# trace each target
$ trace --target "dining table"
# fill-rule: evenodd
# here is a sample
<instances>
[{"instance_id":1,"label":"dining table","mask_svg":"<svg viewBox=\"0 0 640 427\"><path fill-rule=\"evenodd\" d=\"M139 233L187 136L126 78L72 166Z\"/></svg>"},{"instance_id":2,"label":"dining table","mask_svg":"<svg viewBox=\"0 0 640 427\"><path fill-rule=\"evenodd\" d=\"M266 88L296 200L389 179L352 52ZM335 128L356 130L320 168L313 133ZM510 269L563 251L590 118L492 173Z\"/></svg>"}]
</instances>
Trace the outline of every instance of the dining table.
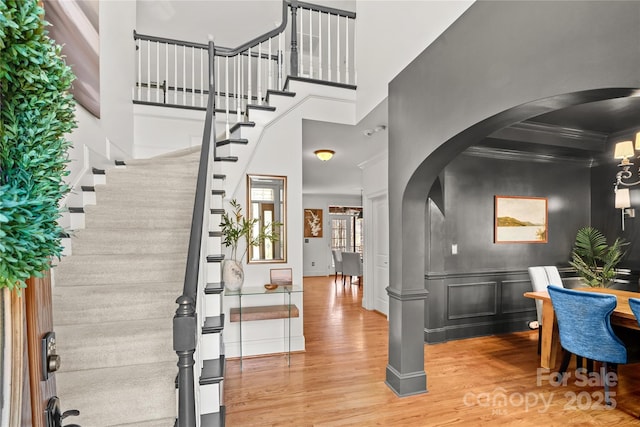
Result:
<instances>
[{"instance_id":1,"label":"dining table","mask_svg":"<svg viewBox=\"0 0 640 427\"><path fill-rule=\"evenodd\" d=\"M554 369L558 354L561 348L560 343L557 323L552 303L549 295L547 291L531 291L524 293L525 297L542 301L543 305L542 314L542 328L540 336L541 344L541 357L540 366L543 368ZM573 289L588 292L595 292L613 295L617 297L617 304L611 315L611 324L626 328L640 330L640 326L631 309L628 302L629 298L640 298L640 293L622 290L607 288L600 288L585 287Z\"/></svg>"}]
</instances>

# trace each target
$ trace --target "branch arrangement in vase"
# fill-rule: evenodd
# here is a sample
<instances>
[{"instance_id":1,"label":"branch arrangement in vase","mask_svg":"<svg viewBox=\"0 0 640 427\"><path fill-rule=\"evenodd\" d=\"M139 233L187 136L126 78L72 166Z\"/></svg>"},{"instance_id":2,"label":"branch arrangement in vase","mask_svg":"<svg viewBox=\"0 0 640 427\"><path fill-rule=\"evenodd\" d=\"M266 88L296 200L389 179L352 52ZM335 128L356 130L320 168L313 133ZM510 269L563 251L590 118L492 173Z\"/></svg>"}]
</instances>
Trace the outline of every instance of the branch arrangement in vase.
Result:
<instances>
[{"instance_id":1,"label":"branch arrangement in vase","mask_svg":"<svg viewBox=\"0 0 640 427\"><path fill-rule=\"evenodd\" d=\"M277 242L280 237L276 230L280 228L282 224L276 221L262 225L256 231L256 227L262 221L258 218L246 218L242 212L242 207L235 198L229 202L232 209L231 213L225 212L222 216L222 221L220 225L223 238L223 244L227 247L231 247L231 259L242 263L246 255L250 246L258 246L266 241ZM238 257L239 244L243 239L247 245Z\"/></svg>"}]
</instances>

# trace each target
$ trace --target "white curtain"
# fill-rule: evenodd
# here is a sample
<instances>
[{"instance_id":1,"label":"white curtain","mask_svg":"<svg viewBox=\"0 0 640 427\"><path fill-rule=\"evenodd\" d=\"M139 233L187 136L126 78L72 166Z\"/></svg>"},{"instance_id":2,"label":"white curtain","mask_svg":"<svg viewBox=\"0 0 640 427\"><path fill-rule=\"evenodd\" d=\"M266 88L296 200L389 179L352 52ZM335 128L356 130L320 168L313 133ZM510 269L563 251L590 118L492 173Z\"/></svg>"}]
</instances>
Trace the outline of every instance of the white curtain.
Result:
<instances>
[{"instance_id":1,"label":"white curtain","mask_svg":"<svg viewBox=\"0 0 640 427\"><path fill-rule=\"evenodd\" d=\"M51 25L47 27L50 37L63 46L62 53L66 58L66 62L72 69L77 78L73 83L72 92L76 101L95 116L100 118L100 79L99 56L99 0L46 0L42 2L45 10L45 18Z\"/></svg>"}]
</instances>

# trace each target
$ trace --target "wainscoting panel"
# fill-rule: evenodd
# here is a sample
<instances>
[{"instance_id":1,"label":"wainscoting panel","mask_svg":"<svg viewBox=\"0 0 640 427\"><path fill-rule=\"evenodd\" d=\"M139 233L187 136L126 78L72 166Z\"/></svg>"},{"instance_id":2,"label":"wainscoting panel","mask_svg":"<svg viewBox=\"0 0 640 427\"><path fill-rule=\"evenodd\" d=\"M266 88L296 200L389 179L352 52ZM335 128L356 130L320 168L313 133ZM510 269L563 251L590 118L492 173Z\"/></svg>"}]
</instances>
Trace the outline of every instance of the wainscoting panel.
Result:
<instances>
[{"instance_id":1,"label":"wainscoting panel","mask_svg":"<svg viewBox=\"0 0 640 427\"><path fill-rule=\"evenodd\" d=\"M505 280L502 282L501 305L503 313L517 313L530 312L531 308L531 300L523 297L524 293L532 290L531 280L527 279L525 280Z\"/></svg>"},{"instance_id":2,"label":"wainscoting panel","mask_svg":"<svg viewBox=\"0 0 640 427\"><path fill-rule=\"evenodd\" d=\"M477 272L428 274L425 279L425 285L429 293L426 306L425 319L425 342L430 343L487 335L527 330L529 321L536 319L535 302L523 296L525 292L532 290L527 270L516 271L485 271Z\"/></svg>"},{"instance_id":3,"label":"wainscoting panel","mask_svg":"<svg viewBox=\"0 0 640 427\"><path fill-rule=\"evenodd\" d=\"M497 314L497 305L498 301L497 294L498 283L494 282L483 282L447 285L448 295L448 319L455 319L477 317Z\"/></svg>"}]
</instances>

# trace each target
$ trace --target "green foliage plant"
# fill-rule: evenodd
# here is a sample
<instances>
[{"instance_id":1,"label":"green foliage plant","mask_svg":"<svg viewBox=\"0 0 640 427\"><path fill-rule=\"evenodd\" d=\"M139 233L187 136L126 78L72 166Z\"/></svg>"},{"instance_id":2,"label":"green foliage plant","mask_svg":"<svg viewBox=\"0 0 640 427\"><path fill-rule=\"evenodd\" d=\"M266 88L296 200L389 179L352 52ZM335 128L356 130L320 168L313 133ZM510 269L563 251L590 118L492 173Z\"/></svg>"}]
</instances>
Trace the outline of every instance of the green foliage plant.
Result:
<instances>
[{"instance_id":1,"label":"green foliage plant","mask_svg":"<svg viewBox=\"0 0 640 427\"><path fill-rule=\"evenodd\" d=\"M598 230L592 227L585 227L578 230L572 253L572 259L568 262L576 271L587 285L591 287L607 287L611 285L616 275L616 267L625 255L624 247L629 243L618 237L612 245L608 245L605 236Z\"/></svg>"},{"instance_id":2,"label":"green foliage plant","mask_svg":"<svg viewBox=\"0 0 640 427\"><path fill-rule=\"evenodd\" d=\"M260 220L256 218L247 219L242 212L242 207L235 198L229 202L232 208L232 213L225 212L222 216L222 221L220 225L223 236L223 244L227 247L231 247L231 259L241 263L244 259L248 251L248 248L252 246L257 247L265 241L270 241L275 242L279 240L279 234L275 231L283 225L279 222L275 221L271 223L265 224L255 234L253 231ZM238 258L238 247L241 240L246 240L247 246Z\"/></svg>"},{"instance_id":3,"label":"green foliage plant","mask_svg":"<svg viewBox=\"0 0 640 427\"><path fill-rule=\"evenodd\" d=\"M60 199L70 190L63 180L66 175L67 153L70 143L64 137L76 127L74 115L75 105L69 92L74 76L62 57L58 45L48 37L43 18L44 12L36 0L0 0L0 287L19 290L26 286L25 281L30 277L42 277L42 273L50 268L52 257L60 257L62 249L60 237L63 230L58 224Z\"/></svg>"}]
</instances>

